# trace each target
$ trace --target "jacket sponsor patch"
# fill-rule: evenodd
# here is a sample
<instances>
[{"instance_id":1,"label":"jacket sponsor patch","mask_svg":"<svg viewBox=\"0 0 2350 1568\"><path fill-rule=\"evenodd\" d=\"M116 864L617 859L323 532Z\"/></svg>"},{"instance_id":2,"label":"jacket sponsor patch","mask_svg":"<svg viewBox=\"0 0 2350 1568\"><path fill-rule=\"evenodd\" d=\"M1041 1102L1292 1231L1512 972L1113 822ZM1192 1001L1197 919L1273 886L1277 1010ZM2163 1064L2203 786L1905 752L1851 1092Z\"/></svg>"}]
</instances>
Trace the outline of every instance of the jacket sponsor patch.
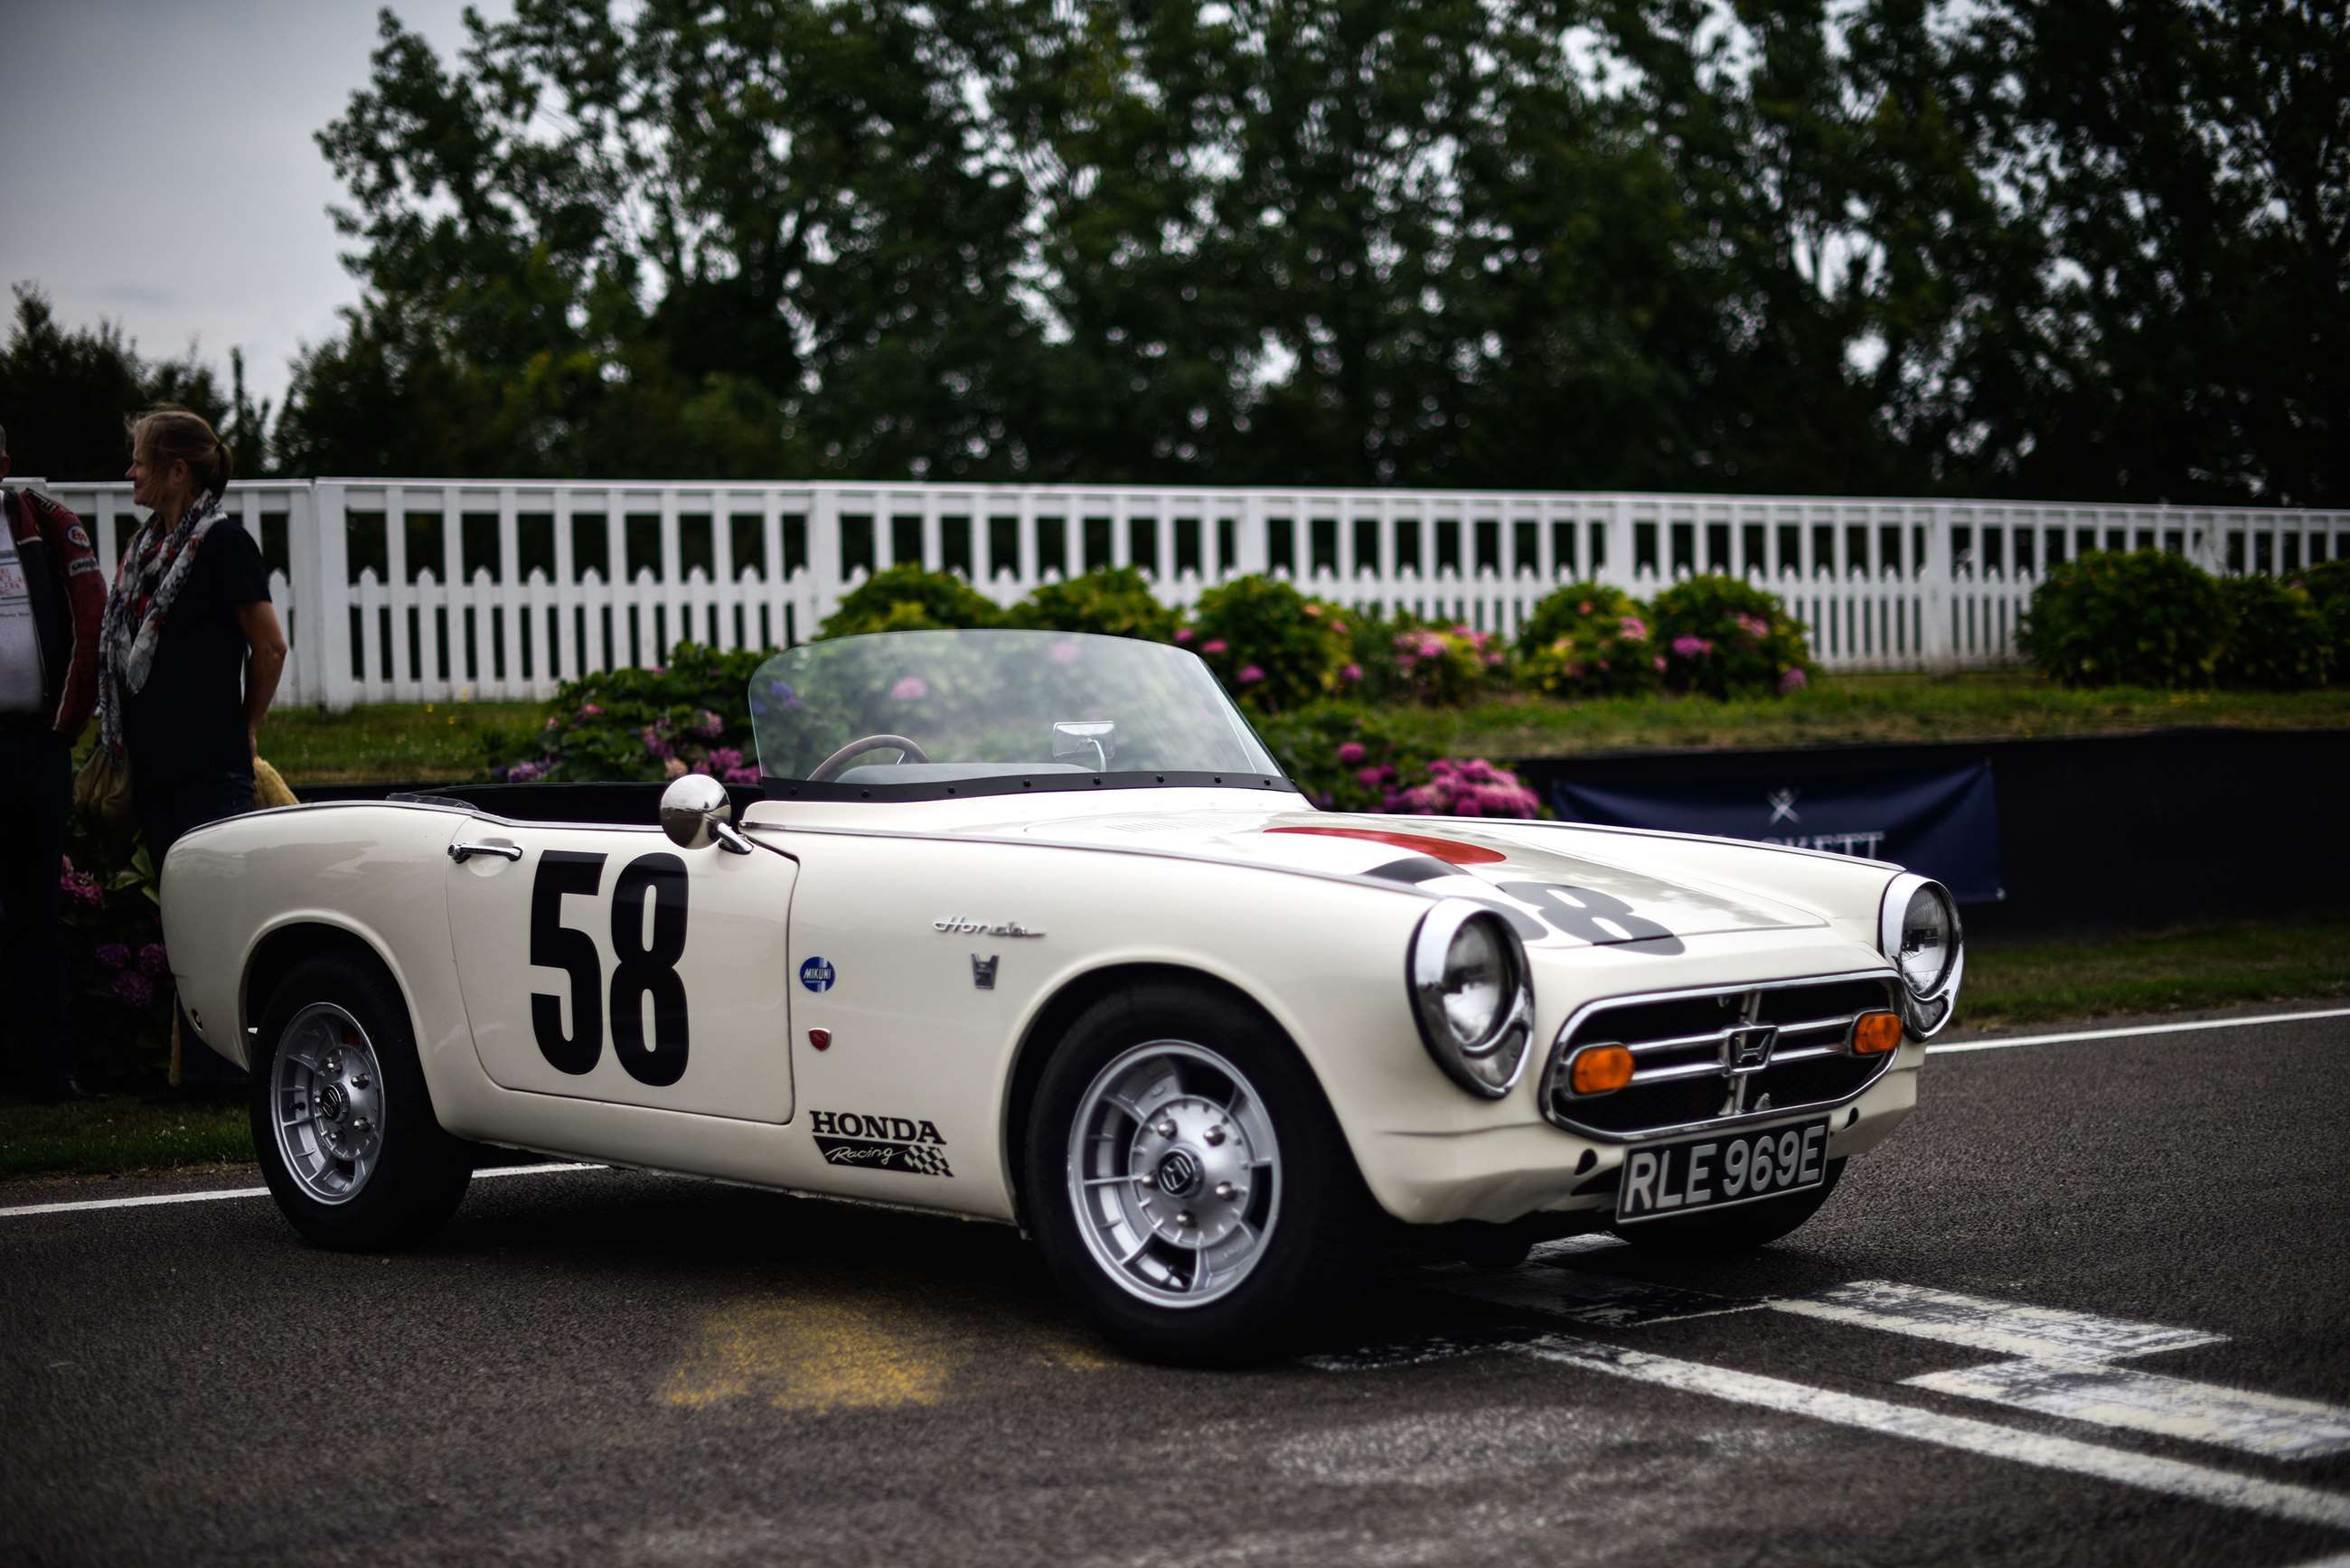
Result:
<instances>
[{"instance_id":1,"label":"jacket sponsor patch","mask_svg":"<svg viewBox=\"0 0 2350 1568\"><path fill-rule=\"evenodd\" d=\"M932 1177L951 1178L952 1173L943 1151L944 1141L932 1122L904 1117L858 1113L811 1111L809 1127L816 1147L828 1163Z\"/></svg>"},{"instance_id":2,"label":"jacket sponsor patch","mask_svg":"<svg viewBox=\"0 0 2350 1568\"><path fill-rule=\"evenodd\" d=\"M87 550L92 547L89 538L83 527L78 524L68 524L66 531L67 538L70 544L79 548Z\"/></svg>"}]
</instances>

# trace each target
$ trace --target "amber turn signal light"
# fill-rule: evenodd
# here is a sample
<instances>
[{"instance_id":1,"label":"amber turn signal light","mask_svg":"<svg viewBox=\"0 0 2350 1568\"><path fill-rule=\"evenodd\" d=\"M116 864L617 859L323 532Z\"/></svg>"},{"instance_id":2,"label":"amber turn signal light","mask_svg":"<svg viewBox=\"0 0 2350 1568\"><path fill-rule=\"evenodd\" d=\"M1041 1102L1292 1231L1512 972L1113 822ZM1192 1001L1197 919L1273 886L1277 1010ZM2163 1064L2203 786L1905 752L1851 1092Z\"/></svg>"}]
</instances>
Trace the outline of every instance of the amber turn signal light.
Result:
<instances>
[{"instance_id":1,"label":"amber turn signal light","mask_svg":"<svg viewBox=\"0 0 2350 1568\"><path fill-rule=\"evenodd\" d=\"M1855 1055L1880 1054L1896 1049L1902 1041L1902 1023L1898 1014L1888 1010L1862 1013L1854 1023L1851 1050Z\"/></svg>"},{"instance_id":2,"label":"amber turn signal light","mask_svg":"<svg viewBox=\"0 0 2350 1568\"><path fill-rule=\"evenodd\" d=\"M1570 1088L1575 1095L1587 1096L1612 1093L1626 1087L1632 1080L1634 1064L1631 1051L1619 1044L1588 1046L1577 1052L1569 1064Z\"/></svg>"}]
</instances>

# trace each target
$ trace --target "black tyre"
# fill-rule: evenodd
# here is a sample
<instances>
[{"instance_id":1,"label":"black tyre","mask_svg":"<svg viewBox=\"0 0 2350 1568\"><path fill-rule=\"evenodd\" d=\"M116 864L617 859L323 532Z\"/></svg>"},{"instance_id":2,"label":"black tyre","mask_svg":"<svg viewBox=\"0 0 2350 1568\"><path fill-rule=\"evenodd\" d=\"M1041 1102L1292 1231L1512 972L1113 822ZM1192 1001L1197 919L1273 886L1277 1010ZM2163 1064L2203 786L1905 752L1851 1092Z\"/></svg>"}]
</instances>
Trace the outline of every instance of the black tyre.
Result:
<instances>
[{"instance_id":1,"label":"black tyre","mask_svg":"<svg viewBox=\"0 0 2350 1568\"><path fill-rule=\"evenodd\" d=\"M1641 1248L1660 1252L1706 1254L1753 1250L1782 1239L1805 1223L1823 1207L1838 1186L1846 1160L1828 1160L1823 1180L1818 1186L1781 1196L1681 1218L1649 1220L1609 1228L1619 1239Z\"/></svg>"},{"instance_id":2,"label":"black tyre","mask_svg":"<svg viewBox=\"0 0 2350 1568\"><path fill-rule=\"evenodd\" d=\"M1350 1300L1364 1275L1373 1211L1341 1133L1308 1068L1279 1031L1255 1011L1206 989L1158 981L1106 998L1084 1012L1058 1043L1041 1079L1024 1164L1024 1189L1032 1227L1056 1281L1116 1343L1141 1357L1188 1365L1229 1365L1260 1359L1287 1346L1308 1316L1325 1316Z\"/></svg>"},{"instance_id":3,"label":"black tyre","mask_svg":"<svg viewBox=\"0 0 2350 1568\"><path fill-rule=\"evenodd\" d=\"M335 1250L383 1251L411 1244L444 1223L464 1195L473 1169L472 1147L446 1134L434 1116L406 1010L397 991L376 967L341 956L321 956L299 964L276 990L265 1011L251 1076L250 1120L266 1182L286 1219L310 1243Z\"/></svg>"}]
</instances>

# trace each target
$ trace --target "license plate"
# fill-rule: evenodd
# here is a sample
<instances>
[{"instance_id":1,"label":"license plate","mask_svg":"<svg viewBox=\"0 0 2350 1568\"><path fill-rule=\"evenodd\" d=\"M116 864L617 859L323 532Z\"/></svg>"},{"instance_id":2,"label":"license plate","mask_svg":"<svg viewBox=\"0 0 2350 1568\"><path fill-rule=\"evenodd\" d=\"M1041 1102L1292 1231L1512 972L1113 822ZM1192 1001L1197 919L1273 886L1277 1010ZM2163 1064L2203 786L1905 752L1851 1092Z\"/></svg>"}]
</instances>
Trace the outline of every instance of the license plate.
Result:
<instances>
[{"instance_id":1,"label":"license plate","mask_svg":"<svg viewBox=\"0 0 2350 1568\"><path fill-rule=\"evenodd\" d=\"M1615 1221L1624 1223L1731 1206L1817 1186L1825 1180L1828 1119L1825 1117L1766 1130L1722 1134L1637 1147L1628 1154L1622 1169Z\"/></svg>"}]
</instances>

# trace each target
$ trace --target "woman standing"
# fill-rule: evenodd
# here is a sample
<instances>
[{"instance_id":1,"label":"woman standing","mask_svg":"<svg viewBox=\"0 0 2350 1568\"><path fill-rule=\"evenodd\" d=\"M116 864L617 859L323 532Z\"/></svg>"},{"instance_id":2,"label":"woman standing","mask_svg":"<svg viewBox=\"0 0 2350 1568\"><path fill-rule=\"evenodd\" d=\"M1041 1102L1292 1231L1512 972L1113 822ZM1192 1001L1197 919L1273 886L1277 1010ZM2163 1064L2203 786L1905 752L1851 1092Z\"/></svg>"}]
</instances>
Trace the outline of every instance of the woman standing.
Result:
<instances>
[{"instance_id":1,"label":"woman standing","mask_svg":"<svg viewBox=\"0 0 2350 1568\"><path fill-rule=\"evenodd\" d=\"M233 467L230 451L203 419L182 410L159 407L132 424L131 498L151 514L126 547L108 597L100 637L99 740L130 765L132 802L159 878L172 843L196 826L252 809L258 729L278 683L287 647L269 595L265 566L251 535L224 514L223 502ZM192 1050L182 1059L186 1082L234 1082L236 1072L210 1052Z\"/></svg>"}]
</instances>

